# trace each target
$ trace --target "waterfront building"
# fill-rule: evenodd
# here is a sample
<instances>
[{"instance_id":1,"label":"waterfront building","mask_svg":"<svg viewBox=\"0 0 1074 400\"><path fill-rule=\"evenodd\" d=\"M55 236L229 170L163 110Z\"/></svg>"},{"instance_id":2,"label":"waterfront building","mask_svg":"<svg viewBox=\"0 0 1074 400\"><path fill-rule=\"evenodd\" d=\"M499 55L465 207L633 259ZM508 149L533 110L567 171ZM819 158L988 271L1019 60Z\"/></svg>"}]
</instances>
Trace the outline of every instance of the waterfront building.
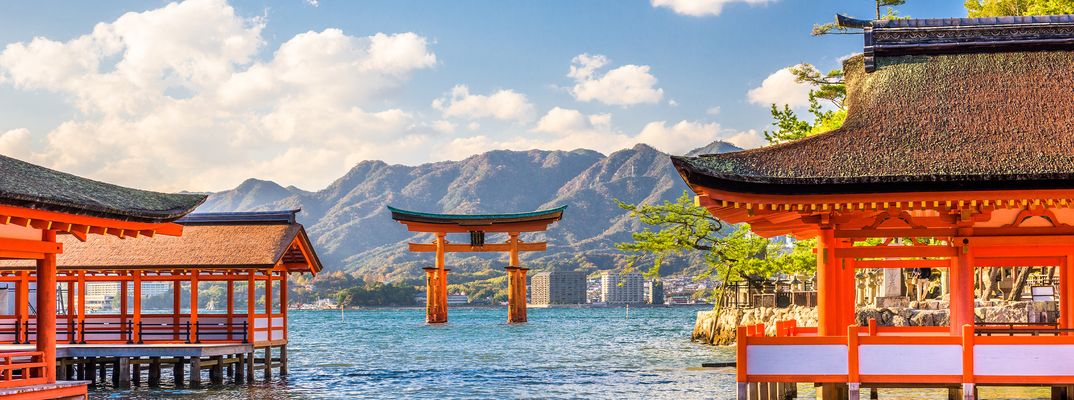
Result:
<instances>
[{"instance_id":1,"label":"waterfront building","mask_svg":"<svg viewBox=\"0 0 1074 400\"><path fill-rule=\"evenodd\" d=\"M533 275L530 282L531 292L531 304L538 305L551 305L582 304L586 303L586 274L579 271L562 271L556 270L541 272Z\"/></svg>"},{"instance_id":2,"label":"waterfront building","mask_svg":"<svg viewBox=\"0 0 1074 400\"><path fill-rule=\"evenodd\" d=\"M644 290L645 280L641 274L635 272L623 274L613 271L603 271L601 275L601 301L607 304L640 304L645 302L644 297Z\"/></svg>"},{"instance_id":3,"label":"waterfront building","mask_svg":"<svg viewBox=\"0 0 1074 400\"><path fill-rule=\"evenodd\" d=\"M392 218L407 227L408 231L433 233L435 237L434 243L409 243L409 250L413 252L432 252L436 254L434 267L424 268L426 275L426 323L447 323L447 312L450 299L447 290L447 274L449 270L445 266L446 253L461 252L508 252L508 264L505 268L508 276L508 323L521 323L527 321L526 305L528 292L526 275L528 270L520 265L520 251L544 251L548 247L546 242L525 242L520 239L520 233L545 231L552 224L561 219L565 206L525 213L501 214L440 214L417 212L398 209L388 206ZM499 233L508 235L504 243L486 243L486 233ZM447 237L448 233L469 235L469 243L449 243Z\"/></svg>"},{"instance_id":4,"label":"waterfront building","mask_svg":"<svg viewBox=\"0 0 1074 400\"><path fill-rule=\"evenodd\" d=\"M287 374L287 275L293 273L317 273L322 267L302 226L295 219L296 210L276 212L190 214L168 225L183 236L151 235L144 232L133 232L83 239L71 234L58 238L64 252L57 257L58 280L64 288L63 313L54 331L61 344L57 357L59 379L95 380L95 369L112 369L114 384L121 388L141 380L142 369L129 367L145 363L149 386L159 385L162 365L172 365L177 383L184 381L184 370L189 367L189 382L200 384L203 366L210 367L208 376L213 383L223 383L223 368L233 369L236 384L252 378L257 369L269 380L277 367L280 374ZM17 311L12 331L0 332L0 341L16 344L34 341L37 331L24 329L25 317ZM171 292L169 309L143 313L144 286L158 293ZM0 281L13 282L23 298L33 284L19 274L0 275ZM112 307L90 313L90 293L111 298ZM198 292L207 285L219 285L225 289L222 298L201 299ZM0 268L17 271L30 265L23 261L2 261Z\"/></svg>"},{"instance_id":5,"label":"waterfront building","mask_svg":"<svg viewBox=\"0 0 1074 400\"><path fill-rule=\"evenodd\" d=\"M747 151L691 157L672 157L675 167L697 195L697 203L727 223L749 223L752 231L767 238L782 235L817 239L817 327L806 327L793 320L738 328L736 377L741 400L749 393L771 393L770 398L783 397L786 382L817 382L820 398L860 398L860 387L927 386L953 389L952 396L973 400L980 385L1051 385L1053 398L1068 398L1074 372L1069 359L1074 340L1067 332L1074 328L1074 158L1074 108L1070 91L1074 84L1074 16L1065 16L959 19L860 21L840 18L841 25L864 29L865 53L844 60L848 113L842 128L794 142ZM898 327L858 326L853 297L856 269L929 268L944 270L949 288L949 327ZM1054 267L1059 276L1059 320L1056 326L999 325L976 322L974 280L976 267ZM888 246L893 238L912 238L916 246Z\"/></svg>"},{"instance_id":6,"label":"waterfront building","mask_svg":"<svg viewBox=\"0 0 1074 400\"><path fill-rule=\"evenodd\" d=\"M663 282L658 279L650 279L645 282L644 289L644 299L647 304L652 304L657 305L664 304L664 289Z\"/></svg>"},{"instance_id":7,"label":"waterfront building","mask_svg":"<svg viewBox=\"0 0 1074 400\"><path fill-rule=\"evenodd\" d=\"M0 340L17 346L7 345L0 352L4 370L0 377L0 398L86 398L88 385L84 381L58 382L57 341L63 328L57 326L57 282L72 278L71 270L61 273L57 265L57 256L70 250L57 237L89 244L104 236L126 238L131 245L150 238L182 235L182 227L171 222L190 212L205 199L203 195L165 194L126 188L86 179L41 167L0 155L0 171L4 172L0 184L0 257L7 264L0 276L11 290L13 313L4 317ZM30 299L30 285L40 288ZM32 326L33 334L24 329ZM37 304L30 308L31 300Z\"/></svg>"}]
</instances>

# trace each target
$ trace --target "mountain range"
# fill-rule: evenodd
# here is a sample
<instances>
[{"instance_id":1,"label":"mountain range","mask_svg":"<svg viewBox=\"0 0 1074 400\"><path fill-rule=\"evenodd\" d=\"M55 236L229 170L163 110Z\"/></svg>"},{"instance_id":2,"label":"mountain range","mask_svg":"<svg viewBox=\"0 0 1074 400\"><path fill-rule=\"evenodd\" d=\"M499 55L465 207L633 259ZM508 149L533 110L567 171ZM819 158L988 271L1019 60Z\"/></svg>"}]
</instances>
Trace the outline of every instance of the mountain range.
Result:
<instances>
[{"instance_id":1,"label":"mountain range","mask_svg":"<svg viewBox=\"0 0 1074 400\"><path fill-rule=\"evenodd\" d=\"M544 233L523 235L523 241L549 241L548 252L524 253L521 263L533 269L573 269L586 270L614 268L625 259L614 247L615 243L630 240L630 233L643 228L615 204L613 198L629 203L656 203L675 199L688 189L670 163L669 155L643 144L606 155L591 150L555 151L490 151L458 161L435 162L416 166L392 165L379 161L363 161L321 191L307 191L251 178L233 189L211 194L198 212L255 211L302 209L297 218L304 224L326 269L357 272L367 278L386 280L420 277L420 268L432 264L432 255L407 252L407 241L431 242L431 235L414 235L390 218L386 205L409 210L440 213L492 213L523 212L568 205L563 218ZM447 266L457 272L475 272L505 266L505 256L468 253L448 255ZM716 142L688 153L692 155L741 150L724 142ZM464 235L448 235L448 241L464 242L469 239ZM490 235L488 242L502 240Z\"/></svg>"}]
</instances>

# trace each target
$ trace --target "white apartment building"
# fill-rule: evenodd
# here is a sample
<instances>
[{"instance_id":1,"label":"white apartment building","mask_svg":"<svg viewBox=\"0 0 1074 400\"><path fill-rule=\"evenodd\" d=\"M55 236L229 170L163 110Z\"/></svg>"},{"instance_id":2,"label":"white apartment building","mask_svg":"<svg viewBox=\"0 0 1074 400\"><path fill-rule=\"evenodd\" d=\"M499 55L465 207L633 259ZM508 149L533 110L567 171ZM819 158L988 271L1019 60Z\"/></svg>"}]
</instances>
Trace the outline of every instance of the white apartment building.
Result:
<instances>
[{"instance_id":1,"label":"white apartment building","mask_svg":"<svg viewBox=\"0 0 1074 400\"><path fill-rule=\"evenodd\" d=\"M645 280L640 273L619 274L618 272L608 271L603 271L601 277L601 301L608 304L636 304L645 302L644 295Z\"/></svg>"}]
</instances>

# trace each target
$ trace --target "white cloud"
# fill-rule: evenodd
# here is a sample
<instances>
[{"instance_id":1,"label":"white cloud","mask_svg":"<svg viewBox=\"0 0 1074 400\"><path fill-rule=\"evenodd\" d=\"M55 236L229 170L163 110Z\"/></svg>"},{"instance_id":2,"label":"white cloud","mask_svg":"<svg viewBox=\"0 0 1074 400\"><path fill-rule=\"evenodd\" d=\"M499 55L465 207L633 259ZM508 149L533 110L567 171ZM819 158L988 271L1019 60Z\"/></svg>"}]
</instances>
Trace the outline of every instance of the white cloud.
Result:
<instances>
[{"instance_id":1,"label":"white cloud","mask_svg":"<svg viewBox=\"0 0 1074 400\"><path fill-rule=\"evenodd\" d=\"M534 119L535 109L525 95L509 90L500 90L487 95L471 94L467 85L456 85L450 92L432 102L432 107L441 111L444 117L452 117L473 119L484 118L492 118L500 120L526 122Z\"/></svg>"},{"instance_id":2,"label":"white cloud","mask_svg":"<svg viewBox=\"0 0 1074 400\"><path fill-rule=\"evenodd\" d=\"M670 154L683 154L691 150L708 144L718 139L720 135L720 126L715 123L704 123L687 121L683 120L673 125L668 126L666 121L649 122L643 129L637 137L637 141L646 143L660 150Z\"/></svg>"},{"instance_id":3,"label":"white cloud","mask_svg":"<svg viewBox=\"0 0 1074 400\"><path fill-rule=\"evenodd\" d=\"M757 5L766 4L776 0L651 0L652 7L663 7L668 8L678 14L698 17L719 15L722 11L724 6L731 3L743 3L751 5Z\"/></svg>"},{"instance_id":4,"label":"white cloud","mask_svg":"<svg viewBox=\"0 0 1074 400\"><path fill-rule=\"evenodd\" d=\"M766 143L764 136L755 129L736 133L726 137L722 140L744 149L756 148L764 146Z\"/></svg>"},{"instance_id":5,"label":"white cloud","mask_svg":"<svg viewBox=\"0 0 1074 400\"><path fill-rule=\"evenodd\" d=\"M313 7L318 7L319 5L319 0L305 0L305 2L309 5Z\"/></svg>"},{"instance_id":6,"label":"white cloud","mask_svg":"<svg viewBox=\"0 0 1074 400\"><path fill-rule=\"evenodd\" d=\"M707 109L706 110L706 114L716 116L714 115L719 115L721 111L722 110L720 106L714 106Z\"/></svg>"},{"instance_id":7,"label":"white cloud","mask_svg":"<svg viewBox=\"0 0 1074 400\"><path fill-rule=\"evenodd\" d=\"M637 134L626 133L613 126L611 114L585 114L577 110L555 107L539 119L532 131L538 135L519 136L500 139L483 135L456 139L447 145L447 153L459 158L478 152L494 148L518 150L527 150L536 148L552 150L569 150L584 148L609 153L641 143L645 143L670 154L683 154L695 148L706 145L716 140L733 140L748 145L749 133L741 133L723 128L718 124L683 120L673 124L663 121L657 121L646 124Z\"/></svg>"},{"instance_id":8,"label":"white cloud","mask_svg":"<svg viewBox=\"0 0 1074 400\"><path fill-rule=\"evenodd\" d=\"M452 133L456 131L457 125L449 121L445 120L438 120L433 122L432 128L438 132L443 133Z\"/></svg>"},{"instance_id":9,"label":"white cloud","mask_svg":"<svg viewBox=\"0 0 1074 400\"><path fill-rule=\"evenodd\" d=\"M2 82L23 90L45 90L63 95L81 112L34 142L25 130L9 131L0 136L0 151L26 154L26 160L77 174L121 184L160 190L219 190L233 185L248 177L258 177L316 187L329 183L357 161L395 155L394 162L424 161L406 150L425 145L435 130L445 130L449 125L420 123L412 113L395 108L381 109L385 97L406 82L414 71L435 67L437 61L425 38L413 33L377 34L367 37L349 36L337 28L292 36L271 52L262 51L265 19L241 17L223 0L191 0L144 12L124 14L114 21L97 24L91 32L65 42L39 37L27 43L9 43L0 53L0 75Z\"/></svg>"},{"instance_id":10,"label":"white cloud","mask_svg":"<svg viewBox=\"0 0 1074 400\"><path fill-rule=\"evenodd\" d=\"M624 106L646 103L657 103L663 98L663 90L656 87L658 81L650 72L650 67L646 65L625 65L608 71L600 76L599 71L609 64L608 58L602 55L581 54L573 59L567 76L575 80L575 85L571 88L571 92L577 101L588 102L596 101L606 104Z\"/></svg>"},{"instance_id":11,"label":"white cloud","mask_svg":"<svg viewBox=\"0 0 1074 400\"><path fill-rule=\"evenodd\" d=\"M23 128L6 131L0 134L0 154L15 158L24 159L30 155L30 148L32 139L29 130Z\"/></svg>"},{"instance_id":12,"label":"white cloud","mask_svg":"<svg viewBox=\"0 0 1074 400\"><path fill-rule=\"evenodd\" d=\"M754 88L748 91L747 96L750 103L766 106L773 104L778 106L789 105L792 107L802 107L808 105L808 95L811 88L808 84L797 82L795 77L788 66L773 73L766 78L759 87Z\"/></svg>"}]
</instances>

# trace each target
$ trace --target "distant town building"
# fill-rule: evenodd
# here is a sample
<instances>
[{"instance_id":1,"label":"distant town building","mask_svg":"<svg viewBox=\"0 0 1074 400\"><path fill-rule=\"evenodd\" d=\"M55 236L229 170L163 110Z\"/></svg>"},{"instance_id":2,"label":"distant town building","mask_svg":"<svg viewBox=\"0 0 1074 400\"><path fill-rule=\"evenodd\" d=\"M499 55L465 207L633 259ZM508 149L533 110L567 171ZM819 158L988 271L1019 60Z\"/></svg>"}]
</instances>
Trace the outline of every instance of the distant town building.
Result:
<instances>
[{"instance_id":1,"label":"distant town building","mask_svg":"<svg viewBox=\"0 0 1074 400\"><path fill-rule=\"evenodd\" d=\"M644 302L644 277L639 273L618 274L618 272L610 271L603 271L601 277L601 301L608 304L636 304Z\"/></svg>"},{"instance_id":2,"label":"distant town building","mask_svg":"<svg viewBox=\"0 0 1074 400\"><path fill-rule=\"evenodd\" d=\"M644 291L644 299L647 304L664 304L664 289L662 281L656 279L652 279L645 282Z\"/></svg>"},{"instance_id":3,"label":"distant town building","mask_svg":"<svg viewBox=\"0 0 1074 400\"><path fill-rule=\"evenodd\" d=\"M586 304L586 277L583 272L571 271L546 271L534 274L531 279L530 288L531 304L538 305L571 304Z\"/></svg>"}]
</instances>

